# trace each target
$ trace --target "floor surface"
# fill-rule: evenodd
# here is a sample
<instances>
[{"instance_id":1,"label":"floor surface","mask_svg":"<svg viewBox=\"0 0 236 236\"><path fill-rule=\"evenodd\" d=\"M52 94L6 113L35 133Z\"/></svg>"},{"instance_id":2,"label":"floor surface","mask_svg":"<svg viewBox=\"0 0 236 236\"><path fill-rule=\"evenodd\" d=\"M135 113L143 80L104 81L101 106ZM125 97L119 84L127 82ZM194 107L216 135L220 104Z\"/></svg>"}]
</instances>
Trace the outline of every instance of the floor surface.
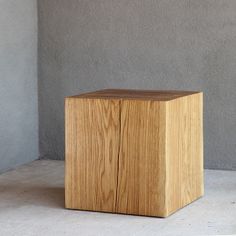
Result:
<instances>
[{"instance_id":1,"label":"floor surface","mask_svg":"<svg viewBox=\"0 0 236 236\"><path fill-rule=\"evenodd\" d=\"M232 235L236 234L236 172L207 170L205 172L205 196L179 211L166 219L123 215L69 210L64 209L64 161L36 161L20 167L15 170L0 175L0 235L3 236L19 235L26 236L30 235L35 236L43 236L78 235L85 236L100 235L115 236L130 235L134 236L171 235Z\"/></svg>"}]
</instances>

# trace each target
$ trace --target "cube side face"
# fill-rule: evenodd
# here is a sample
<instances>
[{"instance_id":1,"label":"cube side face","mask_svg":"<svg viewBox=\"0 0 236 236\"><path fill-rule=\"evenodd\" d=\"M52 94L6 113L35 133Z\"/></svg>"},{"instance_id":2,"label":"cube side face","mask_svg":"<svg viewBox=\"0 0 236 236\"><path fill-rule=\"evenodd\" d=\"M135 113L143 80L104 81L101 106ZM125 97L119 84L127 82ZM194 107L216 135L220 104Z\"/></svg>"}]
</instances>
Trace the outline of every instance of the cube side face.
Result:
<instances>
[{"instance_id":1,"label":"cube side face","mask_svg":"<svg viewBox=\"0 0 236 236\"><path fill-rule=\"evenodd\" d=\"M202 92L197 94L191 95L168 102L167 107L167 140L166 144L167 170L167 201L168 215L172 213L202 196L204 192L203 187L203 96Z\"/></svg>"},{"instance_id":2,"label":"cube side face","mask_svg":"<svg viewBox=\"0 0 236 236\"><path fill-rule=\"evenodd\" d=\"M166 106L165 102L151 101L122 100L121 105L121 121L119 163L116 212L128 214L155 216L165 217L167 213L166 208L166 162L165 157L166 113Z\"/></svg>"},{"instance_id":3,"label":"cube side face","mask_svg":"<svg viewBox=\"0 0 236 236\"><path fill-rule=\"evenodd\" d=\"M117 180L117 168L119 145L119 132L120 128L119 119L119 101L115 100L71 98L67 98L65 106L65 122L66 156L65 179L65 196L66 208L98 211L115 212Z\"/></svg>"}]
</instances>

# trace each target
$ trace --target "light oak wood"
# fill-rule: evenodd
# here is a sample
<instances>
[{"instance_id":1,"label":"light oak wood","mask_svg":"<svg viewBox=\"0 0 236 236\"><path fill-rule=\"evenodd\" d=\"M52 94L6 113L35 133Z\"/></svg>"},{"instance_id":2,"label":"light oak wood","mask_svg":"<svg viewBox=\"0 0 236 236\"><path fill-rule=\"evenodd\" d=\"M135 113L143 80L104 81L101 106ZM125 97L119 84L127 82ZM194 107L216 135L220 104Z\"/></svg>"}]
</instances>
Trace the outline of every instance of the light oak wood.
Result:
<instances>
[{"instance_id":1,"label":"light oak wood","mask_svg":"<svg viewBox=\"0 0 236 236\"><path fill-rule=\"evenodd\" d=\"M119 169L117 201L116 210L121 213L156 216L165 214L165 190L164 185L166 176L165 171L166 167L165 158L165 103L150 101L144 101L124 100L121 105L121 139L119 157Z\"/></svg>"},{"instance_id":2,"label":"light oak wood","mask_svg":"<svg viewBox=\"0 0 236 236\"><path fill-rule=\"evenodd\" d=\"M167 209L167 215L168 215L174 212L178 209L192 202L204 194L203 187L203 122L202 118L203 104L202 105L203 100L202 93L192 95L180 98L167 103L166 126L166 174L167 178L166 183Z\"/></svg>"},{"instance_id":3,"label":"light oak wood","mask_svg":"<svg viewBox=\"0 0 236 236\"><path fill-rule=\"evenodd\" d=\"M203 128L202 111L203 107L202 93L198 92L178 91L148 91L126 90L104 90L66 98L65 108L66 112L66 163L65 184L66 208L120 213L164 217L169 215L203 195Z\"/></svg>"},{"instance_id":4,"label":"light oak wood","mask_svg":"<svg viewBox=\"0 0 236 236\"><path fill-rule=\"evenodd\" d=\"M72 98L87 98L108 99L121 99L146 100L168 101L169 101L177 98L197 93L199 92L191 91L171 91L145 90L136 90L116 89L104 89L106 90L101 90L89 93L88 93L72 96Z\"/></svg>"},{"instance_id":5,"label":"light oak wood","mask_svg":"<svg viewBox=\"0 0 236 236\"><path fill-rule=\"evenodd\" d=\"M115 211L115 204L117 184L117 168L119 144L120 139L119 134L120 125L119 122L119 100L75 99L66 99L66 173L65 177L66 199L66 208L103 211Z\"/></svg>"}]
</instances>

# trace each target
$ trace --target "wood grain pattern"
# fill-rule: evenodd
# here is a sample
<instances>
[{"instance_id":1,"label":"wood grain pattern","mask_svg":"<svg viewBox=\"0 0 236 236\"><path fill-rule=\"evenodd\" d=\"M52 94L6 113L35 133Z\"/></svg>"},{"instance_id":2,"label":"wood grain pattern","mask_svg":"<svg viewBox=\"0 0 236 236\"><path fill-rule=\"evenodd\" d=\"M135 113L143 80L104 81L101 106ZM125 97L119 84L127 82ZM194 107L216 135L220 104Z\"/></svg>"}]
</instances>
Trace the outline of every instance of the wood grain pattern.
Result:
<instances>
[{"instance_id":1,"label":"wood grain pattern","mask_svg":"<svg viewBox=\"0 0 236 236\"><path fill-rule=\"evenodd\" d=\"M121 142L119 158L119 176L118 187L117 212L131 214L155 216L165 216L166 203L165 202L166 197L165 194L165 139L165 103L153 101L139 101L127 100L122 102L121 109Z\"/></svg>"},{"instance_id":2,"label":"wood grain pattern","mask_svg":"<svg viewBox=\"0 0 236 236\"><path fill-rule=\"evenodd\" d=\"M198 93L199 92L191 91L176 91L172 90L166 91L150 90L146 90L116 89L103 89L105 90L101 90L89 93L82 94L80 95L72 96L72 98L87 98L108 99L113 99L144 100L150 100L165 101L169 101L177 98L182 97L193 94Z\"/></svg>"},{"instance_id":3,"label":"wood grain pattern","mask_svg":"<svg viewBox=\"0 0 236 236\"><path fill-rule=\"evenodd\" d=\"M103 211L115 212L115 205L117 182L117 170L119 139L119 101L90 99L72 99L68 98L66 101L66 176L65 174L66 208Z\"/></svg>"},{"instance_id":4,"label":"wood grain pattern","mask_svg":"<svg viewBox=\"0 0 236 236\"><path fill-rule=\"evenodd\" d=\"M166 217L172 213L203 195L203 94L198 92L154 91L131 91L128 97L127 92L131 90L103 90L90 94L66 98L66 162L65 185L66 204L67 208L141 215ZM98 97L105 93L105 97Z\"/></svg>"},{"instance_id":5,"label":"wood grain pattern","mask_svg":"<svg viewBox=\"0 0 236 236\"><path fill-rule=\"evenodd\" d=\"M166 167L167 175L166 189L167 193L167 202L168 210L167 208L168 215L172 213L195 200L204 194L203 185L203 122L202 118L203 104L203 97L202 93L192 95L177 99L167 103L167 124L166 157L167 163Z\"/></svg>"}]
</instances>

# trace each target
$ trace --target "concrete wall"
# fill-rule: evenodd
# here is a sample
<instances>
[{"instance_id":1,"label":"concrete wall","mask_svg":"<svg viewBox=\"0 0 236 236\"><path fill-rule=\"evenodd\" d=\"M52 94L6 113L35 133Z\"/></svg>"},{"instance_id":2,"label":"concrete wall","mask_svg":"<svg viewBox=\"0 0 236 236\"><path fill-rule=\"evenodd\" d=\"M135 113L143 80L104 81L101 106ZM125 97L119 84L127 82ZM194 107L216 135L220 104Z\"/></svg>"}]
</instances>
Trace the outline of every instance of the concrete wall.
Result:
<instances>
[{"instance_id":1,"label":"concrete wall","mask_svg":"<svg viewBox=\"0 0 236 236\"><path fill-rule=\"evenodd\" d=\"M6 170L38 158L38 123L37 92L37 4L36 0L0 0L0 173Z\"/></svg>"},{"instance_id":2,"label":"concrete wall","mask_svg":"<svg viewBox=\"0 0 236 236\"><path fill-rule=\"evenodd\" d=\"M205 168L236 169L236 42L236 1L232 0L118 0L39 0L39 87L40 153L42 158L64 159L64 96L70 95L101 88L118 88L202 90L205 94Z\"/></svg>"}]
</instances>

